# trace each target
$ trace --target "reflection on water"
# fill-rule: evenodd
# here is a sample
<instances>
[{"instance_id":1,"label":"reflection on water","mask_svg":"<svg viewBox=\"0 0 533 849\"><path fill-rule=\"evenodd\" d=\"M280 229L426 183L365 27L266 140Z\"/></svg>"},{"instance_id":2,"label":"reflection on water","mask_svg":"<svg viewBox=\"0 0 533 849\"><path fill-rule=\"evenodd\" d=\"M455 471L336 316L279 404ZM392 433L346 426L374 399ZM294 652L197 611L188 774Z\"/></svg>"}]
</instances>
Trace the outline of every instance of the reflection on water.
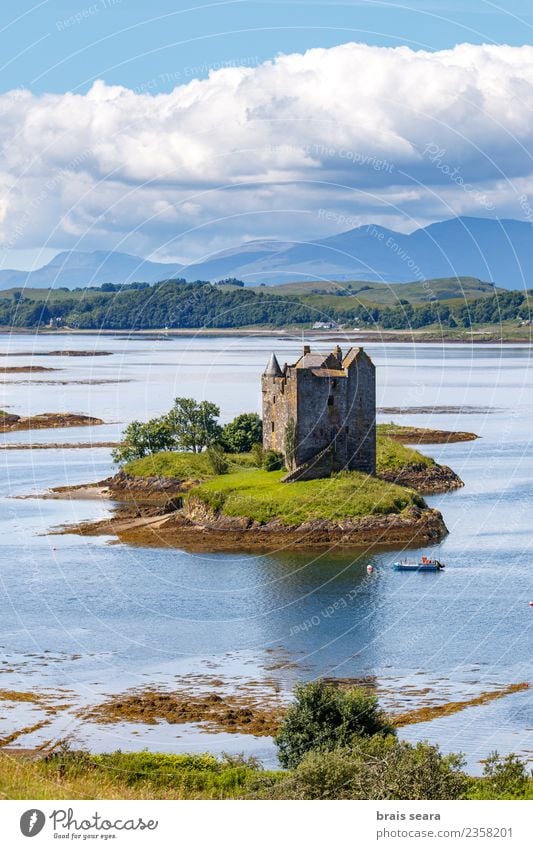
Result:
<instances>
[{"instance_id":1,"label":"reflection on water","mask_svg":"<svg viewBox=\"0 0 533 849\"><path fill-rule=\"evenodd\" d=\"M516 347L368 345L378 369L379 406L467 406L493 409L487 413L402 416L402 423L475 431L483 438L476 442L423 448L459 472L466 485L463 490L428 500L442 511L450 532L437 555L449 565L444 575L396 573L389 568L395 554L280 553L257 556L217 554L205 555L113 545L106 539L45 535L53 525L104 516L105 503L13 499L57 485L101 479L113 471L108 450L0 451L4 484L0 507L2 563L0 688L26 690L32 687L68 688L80 703L89 703L104 693L148 684L171 685L178 675L201 671L239 683L251 679L274 679L287 690L300 678L327 675L346 677L375 676L385 704L393 707L443 699L468 698L499 685L531 679L532 598L531 515L533 468L531 445L532 381L529 349ZM39 374L39 383L27 385L25 375L8 375L0 384L0 406L21 414L60 410L93 414L107 421L102 427L8 434L1 438L13 442L78 442L116 440L127 421L163 413L178 395L215 400L225 421L239 412L260 408L259 375L273 347L282 359L293 360L300 345L287 339L185 338L155 340L85 337L2 337L0 352L82 348L113 351L113 356L88 358L39 357L39 362L62 371ZM492 749L531 751L532 706L527 691L438 720L402 729L405 738L437 740L444 749L465 750L472 766ZM271 763L274 754L268 739L207 735L190 726L89 727L67 712L46 728L20 738L20 746L66 733L95 749L155 747L173 751L197 749L254 751ZM5 710L0 721L0 734L28 724L21 713ZM31 357L2 357L2 365L25 365ZM126 382L84 384L82 380ZM371 576L365 570L369 561L376 567ZM46 379L66 381L46 387Z\"/></svg>"}]
</instances>

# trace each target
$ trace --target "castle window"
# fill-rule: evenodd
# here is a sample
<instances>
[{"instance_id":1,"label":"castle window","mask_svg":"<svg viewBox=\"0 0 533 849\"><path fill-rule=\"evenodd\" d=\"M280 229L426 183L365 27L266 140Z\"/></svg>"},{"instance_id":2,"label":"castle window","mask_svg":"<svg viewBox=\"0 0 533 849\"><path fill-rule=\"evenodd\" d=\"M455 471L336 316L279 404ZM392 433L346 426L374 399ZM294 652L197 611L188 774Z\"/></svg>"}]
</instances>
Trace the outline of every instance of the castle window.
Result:
<instances>
[{"instance_id":1,"label":"castle window","mask_svg":"<svg viewBox=\"0 0 533 849\"><path fill-rule=\"evenodd\" d=\"M333 406L334 404L334 397L333 395L329 395L328 400L328 406Z\"/></svg>"},{"instance_id":2,"label":"castle window","mask_svg":"<svg viewBox=\"0 0 533 849\"><path fill-rule=\"evenodd\" d=\"M333 389L335 389L337 386L337 380L335 379L333 379L332 384Z\"/></svg>"},{"instance_id":3,"label":"castle window","mask_svg":"<svg viewBox=\"0 0 533 849\"><path fill-rule=\"evenodd\" d=\"M275 404L276 402L276 396L273 396L272 399L272 403Z\"/></svg>"},{"instance_id":4,"label":"castle window","mask_svg":"<svg viewBox=\"0 0 533 849\"><path fill-rule=\"evenodd\" d=\"M275 422L272 422L271 425L272 433L276 432L275 431Z\"/></svg>"}]
</instances>

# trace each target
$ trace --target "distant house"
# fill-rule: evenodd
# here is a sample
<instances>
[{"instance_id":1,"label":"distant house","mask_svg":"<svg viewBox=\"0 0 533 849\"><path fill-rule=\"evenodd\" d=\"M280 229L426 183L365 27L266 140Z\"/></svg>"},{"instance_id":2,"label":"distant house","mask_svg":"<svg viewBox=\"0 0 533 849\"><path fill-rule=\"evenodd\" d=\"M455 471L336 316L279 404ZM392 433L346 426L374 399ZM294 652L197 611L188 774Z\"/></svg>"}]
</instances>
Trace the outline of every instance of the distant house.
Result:
<instances>
[{"instance_id":1,"label":"distant house","mask_svg":"<svg viewBox=\"0 0 533 849\"><path fill-rule=\"evenodd\" d=\"M313 324L313 329L319 330L322 329L324 330L337 329L338 325L334 322L324 322L318 321Z\"/></svg>"}]
</instances>

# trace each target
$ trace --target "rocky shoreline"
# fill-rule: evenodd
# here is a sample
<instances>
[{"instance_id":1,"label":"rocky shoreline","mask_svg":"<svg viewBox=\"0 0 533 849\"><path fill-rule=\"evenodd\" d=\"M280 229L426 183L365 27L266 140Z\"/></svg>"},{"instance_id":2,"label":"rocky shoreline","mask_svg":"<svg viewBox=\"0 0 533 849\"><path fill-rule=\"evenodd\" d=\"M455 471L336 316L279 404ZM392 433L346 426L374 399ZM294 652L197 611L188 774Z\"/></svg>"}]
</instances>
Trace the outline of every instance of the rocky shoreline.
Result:
<instances>
[{"instance_id":1,"label":"rocky shoreline","mask_svg":"<svg viewBox=\"0 0 533 849\"><path fill-rule=\"evenodd\" d=\"M283 548L306 549L338 547L363 548L370 546L387 548L401 546L416 547L438 542L448 533L441 512L426 506L411 506L398 513L374 514L344 520L340 522L317 519L298 525L288 525L277 519L262 524L245 517L229 517L211 510L193 494L183 498L199 482L161 477L137 478L121 472L112 477L89 486L61 487L53 491L52 497L81 497L104 498L116 502L113 516L100 521L62 527L59 533L75 533L85 536L112 535L122 542L136 545L180 548L190 551L265 551ZM410 489L415 479L430 492L442 492L462 485L462 481L448 468L439 466L430 487L427 466L420 470L405 470L405 479L409 479ZM397 472L393 482L400 483Z\"/></svg>"},{"instance_id":2,"label":"rocky shoreline","mask_svg":"<svg viewBox=\"0 0 533 849\"><path fill-rule=\"evenodd\" d=\"M360 549L370 546L374 548L417 547L439 542L448 534L441 512L431 508L410 507L400 513L371 515L338 523L327 520L313 520L294 527L275 520L262 524L243 517L229 517L205 511L201 514L197 506L164 513L128 518L118 515L99 522L82 523L62 528L60 533L76 533L84 536L115 535L120 542L135 545L176 548L194 552L236 552L271 551L285 548L304 550L319 548L343 548Z\"/></svg>"},{"instance_id":3,"label":"rocky shoreline","mask_svg":"<svg viewBox=\"0 0 533 849\"><path fill-rule=\"evenodd\" d=\"M479 438L477 434L471 432L455 431L449 431L437 429L392 425L389 427L386 425L378 425L381 432L389 438L404 444L412 445L431 444L445 444L458 443L477 440Z\"/></svg>"},{"instance_id":4,"label":"rocky shoreline","mask_svg":"<svg viewBox=\"0 0 533 849\"><path fill-rule=\"evenodd\" d=\"M402 469L389 472L381 472L380 476L383 480L414 489L421 495L438 495L461 488L465 485L461 479L450 467L437 464L429 466L421 464L412 464Z\"/></svg>"},{"instance_id":5,"label":"rocky shoreline","mask_svg":"<svg viewBox=\"0 0 533 849\"><path fill-rule=\"evenodd\" d=\"M0 433L4 433L42 429L101 425L105 423L101 419L87 415L71 413L44 413L31 416L21 416L0 411Z\"/></svg>"}]
</instances>

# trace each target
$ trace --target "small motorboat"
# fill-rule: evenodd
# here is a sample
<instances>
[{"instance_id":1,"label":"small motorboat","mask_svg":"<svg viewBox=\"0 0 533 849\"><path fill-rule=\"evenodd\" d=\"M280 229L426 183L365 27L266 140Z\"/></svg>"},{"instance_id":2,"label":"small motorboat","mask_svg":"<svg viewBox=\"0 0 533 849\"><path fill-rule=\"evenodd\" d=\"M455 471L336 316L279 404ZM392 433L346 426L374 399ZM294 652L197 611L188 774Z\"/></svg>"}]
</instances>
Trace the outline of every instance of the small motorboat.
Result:
<instances>
[{"instance_id":1,"label":"small motorboat","mask_svg":"<svg viewBox=\"0 0 533 849\"><path fill-rule=\"evenodd\" d=\"M446 565L435 558L422 557L420 561L418 562L399 561L394 563L393 566L396 571L436 572L442 571Z\"/></svg>"}]
</instances>

